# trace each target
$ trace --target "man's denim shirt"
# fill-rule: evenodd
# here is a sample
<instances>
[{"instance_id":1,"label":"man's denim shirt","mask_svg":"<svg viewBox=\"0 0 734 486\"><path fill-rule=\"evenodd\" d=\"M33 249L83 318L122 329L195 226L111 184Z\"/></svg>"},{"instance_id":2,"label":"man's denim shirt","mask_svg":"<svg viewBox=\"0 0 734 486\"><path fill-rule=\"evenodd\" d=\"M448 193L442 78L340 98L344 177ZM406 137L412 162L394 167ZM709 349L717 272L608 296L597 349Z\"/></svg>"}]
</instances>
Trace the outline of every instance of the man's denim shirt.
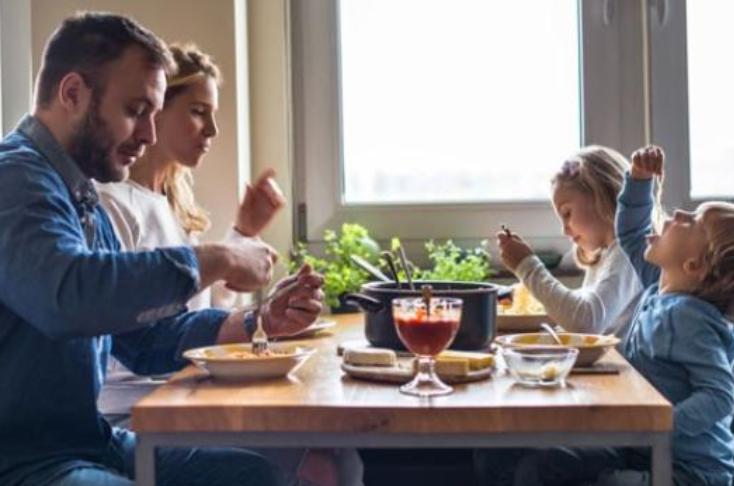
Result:
<instances>
[{"instance_id":1,"label":"man's denim shirt","mask_svg":"<svg viewBox=\"0 0 734 486\"><path fill-rule=\"evenodd\" d=\"M27 115L17 129L0 142L0 484L12 484L21 479L24 470L62 458L78 457L92 460L109 446L110 426L97 410L96 400L104 378L109 352L137 374L169 373L185 365L180 354L186 349L213 343L226 314L212 310L184 314L186 300L198 290L198 266L193 250L185 246L146 252L121 252L110 221L98 201L93 185L40 121Z\"/></svg>"}]
</instances>

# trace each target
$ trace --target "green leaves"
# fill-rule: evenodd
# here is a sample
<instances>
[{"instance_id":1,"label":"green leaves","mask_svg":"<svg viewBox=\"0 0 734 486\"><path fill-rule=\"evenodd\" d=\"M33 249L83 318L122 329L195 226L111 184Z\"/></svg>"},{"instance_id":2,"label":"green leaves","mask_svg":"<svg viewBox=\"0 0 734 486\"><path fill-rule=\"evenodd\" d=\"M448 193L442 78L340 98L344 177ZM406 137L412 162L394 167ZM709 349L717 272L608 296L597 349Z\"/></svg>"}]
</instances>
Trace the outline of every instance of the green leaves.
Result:
<instances>
[{"instance_id":1,"label":"green leaves","mask_svg":"<svg viewBox=\"0 0 734 486\"><path fill-rule=\"evenodd\" d=\"M298 243L292 254L289 266L290 271L295 271L302 263L307 263L325 276L324 289L327 304L334 308L340 305L339 296L346 293L358 291L363 283L369 281L369 275L351 262L350 255L358 255L377 266L384 267L379 260L380 246L369 235L367 229L360 225L344 223L338 233L327 229L324 234L325 248L323 259L309 254L304 243ZM410 262L414 280L486 281L491 275L490 256L485 249L485 240L479 246L470 250L462 249L449 240L441 245L431 240L424 244L432 265L432 270L422 270ZM391 238L391 249L395 251L400 244L399 238ZM401 268L400 277L405 281L405 275Z\"/></svg>"},{"instance_id":2,"label":"green leaves","mask_svg":"<svg viewBox=\"0 0 734 486\"><path fill-rule=\"evenodd\" d=\"M443 244L436 244L433 240L429 240L425 245L428 256L433 264L433 269L420 272L420 279L427 280L474 281L479 282L487 280L491 275L490 263L491 259L489 254L485 249L486 241L482 241L479 246L471 250L464 250L454 244L452 240L448 240Z\"/></svg>"},{"instance_id":3,"label":"green leaves","mask_svg":"<svg viewBox=\"0 0 734 486\"><path fill-rule=\"evenodd\" d=\"M324 234L325 248L325 258L321 259L308 254L305 245L298 243L297 248L291 259L291 272L303 263L310 263L314 269L324 275L324 289L327 304L333 307L339 307L339 296L345 293L358 291L363 283L369 281L369 275L361 269L353 265L350 259L350 255L358 255L374 264L378 264L380 248L376 241L371 238L365 228L358 224L345 223L338 234L332 230L326 230Z\"/></svg>"}]
</instances>

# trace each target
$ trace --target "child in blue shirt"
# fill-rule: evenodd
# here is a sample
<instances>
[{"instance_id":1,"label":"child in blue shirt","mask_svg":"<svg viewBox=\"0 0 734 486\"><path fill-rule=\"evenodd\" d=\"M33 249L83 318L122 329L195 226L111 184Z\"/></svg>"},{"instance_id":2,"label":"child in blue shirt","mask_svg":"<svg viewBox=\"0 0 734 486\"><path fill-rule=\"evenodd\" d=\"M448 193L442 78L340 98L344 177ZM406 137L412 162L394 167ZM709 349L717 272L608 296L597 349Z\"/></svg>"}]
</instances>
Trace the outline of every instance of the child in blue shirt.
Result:
<instances>
[{"instance_id":1,"label":"child in blue shirt","mask_svg":"<svg viewBox=\"0 0 734 486\"><path fill-rule=\"evenodd\" d=\"M676 210L673 216L665 221L659 234L652 231L651 210L653 205L652 180L656 175L662 178L664 154L660 148L652 146L636 151L632 158L632 166L619 200L616 228L620 243L646 289L639 304L630 334L624 348L625 356L674 406L673 456L675 480L681 475L692 476L696 484L729 486L734 476L734 442L730 428L734 401L734 376L731 369L734 356L734 340L731 323L723 315L734 298L734 205L715 202L701 204L694 212Z\"/></svg>"},{"instance_id":2,"label":"child in blue shirt","mask_svg":"<svg viewBox=\"0 0 734 486\"><path fill-rule=\"evenodd\" d=\"M734 400L734 334L731 323L723 315L734 299L734 205L725 203L703 203L693 212L677 210L672 217L664 221L660 234L654 232L651 215L654 207L653 176L662 178L664 154L660 148L651 146L636 151L632 157L632 164L618 201L616 231L619 243L632 264L645 290L636 310L623 351L628 361L656 387L674 406L674 427L672 441L674 485L730 486L734 477L734 440L730 429ZM547 485L577 484L596 480L602 472L617 469L646 469L649 465L649 451L636 449L558 449L514 451L515 457L507 456L503 472L500 462L493 460L478 466L480 475L487 478L482 484Z\"/></svg>"}]
</instances>

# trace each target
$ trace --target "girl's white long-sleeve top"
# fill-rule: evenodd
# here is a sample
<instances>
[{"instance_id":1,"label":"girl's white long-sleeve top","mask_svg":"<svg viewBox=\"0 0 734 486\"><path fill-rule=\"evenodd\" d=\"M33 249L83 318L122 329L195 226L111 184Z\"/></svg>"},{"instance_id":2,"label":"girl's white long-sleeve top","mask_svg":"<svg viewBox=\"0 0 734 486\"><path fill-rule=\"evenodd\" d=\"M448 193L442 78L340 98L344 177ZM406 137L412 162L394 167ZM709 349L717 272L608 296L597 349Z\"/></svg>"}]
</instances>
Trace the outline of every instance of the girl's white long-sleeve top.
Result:
<instances>
[{"instance_id":1,"label":"girl's white long-sleeve top","mask_svg":"<svg viewBox=\"0 0 734 486\"><path fill-rule=\"evenodd\" d=\"M550 318L570 332L579 332L601 334L614 334L625 341L634 310L643 290L642 286L631 264L615 240L608 248L604 249L598 263L586 268L582 285L577 290L567 287L552 275L536 255L531 255L522 260L514 272L518 278L529 290L534 297L544 305Z\"/></svg>"}]
</instances>

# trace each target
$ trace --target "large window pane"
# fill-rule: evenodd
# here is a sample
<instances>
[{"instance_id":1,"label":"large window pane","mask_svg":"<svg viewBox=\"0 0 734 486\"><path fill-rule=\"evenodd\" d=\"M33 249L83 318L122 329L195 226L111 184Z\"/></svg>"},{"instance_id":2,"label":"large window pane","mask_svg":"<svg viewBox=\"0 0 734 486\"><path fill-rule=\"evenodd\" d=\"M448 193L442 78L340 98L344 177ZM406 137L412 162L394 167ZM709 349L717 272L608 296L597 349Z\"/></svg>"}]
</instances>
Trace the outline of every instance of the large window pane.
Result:
<instances>
[{"instance_id":1,"label":"large window pane","mask_svg":"<svg viewBox=\"0 0 734 486\"><path fill-rule=\"evenodd\" d=\"M349 203L485 201L547 199L551 174L580 143L578 6L576 0L494 0L341 0L340 5L340 32L344 200Z\"/></svg>"},{"instance_id":2,"label":"large window pane","mask_svg":"<svg viewBox=\"0 0 734 486\"><path fill-rule=\"evenodd\" d=\"M734 124L731 119L734 107L734 65L731 61L731 47L734 43L734 32L730 22L734 15L734 3L730 0L709 0L704 2L687 2L689 107L691 172L691 196L696 198L717 196L734 197L734 178L731 173L734 166Z\"/></svg>"}]
</instances>

